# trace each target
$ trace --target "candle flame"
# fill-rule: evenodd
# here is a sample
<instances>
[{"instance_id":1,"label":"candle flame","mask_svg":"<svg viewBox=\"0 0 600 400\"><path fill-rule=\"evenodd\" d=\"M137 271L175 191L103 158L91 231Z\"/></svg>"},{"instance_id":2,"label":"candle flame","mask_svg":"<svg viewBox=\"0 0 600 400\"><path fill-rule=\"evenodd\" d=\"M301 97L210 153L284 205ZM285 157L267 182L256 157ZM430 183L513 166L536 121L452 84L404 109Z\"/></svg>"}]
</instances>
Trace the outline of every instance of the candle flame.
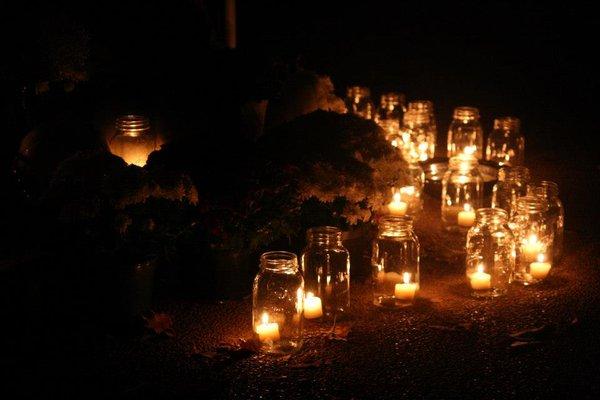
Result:
<instances>
[{"instance_id":1,"label":"candle flame","mask_svg":"<svg viewBox=\"0 0 600 400\"><path fill-rule=\"evenodd\" d=\"M307 292L306 297L308 299L314 297L314 294L311 292Z\"/></svg>"},{"instance_id":2,"label":"candle flame","mask_svg":"<svg viewBox=\"0 0 600 400\"><path fill-rule=\"evenodd\" d=\"M264 312L262 315L261 319L263 324L267 324L269 321L269 316L267 312Z\"/></svg>"},{"instance_id":3,"label":"candle flame","mask_svg":"<svg viewBox=\"0 0 600 400\"><path fill-rule=\"evenodd\" d=\"M403 275L403 280L404 284L406 284L410 283L411 275L412 274L408 272L404 272Z\"/></svg>"},{"instance_id":4,"label":"candle flame","mask_svg":"<svg viewBox=\"0 0 600 400\"><path fill-rule=\"evenodd\" d=\"M401 194L412 195L410 196L414 195L415 191L415 187L413 186L405 186L400 189L400 192Z\"/></svg>"},{"instance_id":5,"label":"candle flame","mask_svg":"<svg viewBox=\"0 0 600 400\"><path fill-rule=\"evenodd\" d=\"M484 271L484 266L483 264L479 264L477 267L477 272L479 273L483 273Z\"/></svg>"},{"instance_id":6,"label":"candle flame","mask_svg":"<svg viewBox=\"0 0 600 400\"><path fill-rule=\"evenodd\" d=\"M537 242L538 240L537 235L533 234L531 235L530 235L528 240L530 244L538 243Z\"/></svg>"},{"instance_id":7,"label":"candle flame","mask_svg":"<svg viewBox=\"0 0 600 400\"><path fill-rule=\"evenodd\" d=\"M545 261L545 257L544 254L538 254L537 259L538 262L543 263Z\"/></svg>"},{"instance_id":8,"label":"candle flame","mask_svg":"<svg viewBox=\"0 0 600 400\"><path fill-rule=\"evenodd\" d=\"M326 280L326 284L329 285L331 280L331 276L329 275L327 275Z\"/></svg>"},{"instance_id":9,"label":"candle flame","mask_svg":"<svg viewBox=\"0 0 600 400\"><path fill-rule=\"evenodd\" d=\"M395 203L399 203L401 200L401 194L398 192L397 192L393 194L393 202Z\"/></svg>"},{"instance_id":10,"label":"candle flame","mask_svg":"<svg viewBox=\"0 0 600 400\"><path fill-rule=\"evenodd\" d=\"M391 145L394 147L398 148L399 147L399 143L398 143L397 139L395 139L391 141Z\"/></svg>"},{"instance_id":11,"label":"candle flame","mask_svg":"<svg viewBox=\"0 0 600 400\"><path fill-rule=\"evenodd\" d=\"M468 211L467 212L472 210L472 208L470 204L469 203L465 203L463 209L464 207L464 211Z\"/></svg>"},{"instance_id":12,"label":"candle flame","mask_svg":"<svg viewBox=\"0 0 600 400\"><path fill-rule=\"evenodd\" d=\"M476 146L474 145L469 145L471 146L466 146L464 149L464 154L468 155L470 156L474 154L476 150Z\"/></svg>"}]
</instances>

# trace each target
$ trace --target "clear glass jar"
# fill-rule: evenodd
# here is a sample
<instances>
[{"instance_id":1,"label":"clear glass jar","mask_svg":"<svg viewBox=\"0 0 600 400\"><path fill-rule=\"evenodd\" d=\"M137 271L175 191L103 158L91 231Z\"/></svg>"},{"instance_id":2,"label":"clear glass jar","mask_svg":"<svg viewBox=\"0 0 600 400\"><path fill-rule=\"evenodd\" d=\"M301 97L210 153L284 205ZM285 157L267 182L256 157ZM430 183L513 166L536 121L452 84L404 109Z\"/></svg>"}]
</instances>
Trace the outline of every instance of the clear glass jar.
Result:
<instances>
[{"instance_id":1,"label":"clear glass jar","mask_svg":"<svg viewBox=\"0 0 600 400\"><path fill-rule=\"evenodd\" d=\"M381 96L380 106L376 114L375 120L386 132L386 138L390 141L397 137L400 131L400 127L405 107L405 96L400 93L386 93Z\"/></svg>"},{"instance_id":2,"label":"clear glass jar","mask_svg":"<svg viewBox=\"0 0 600 400\"><path fill-rule=\"evenodd\" d=\"M488 138L486 150L486 159L494 162L501 166L504 165L515 166L522 165L524 161L524 156L525 140L520 131L520 119L513 117L505 117L495 119L493 129Z\"/></svg>"},{"instance_id":3,"label":"clear glass jar","mask_svg":"<svg viewBox=\"0 0 600 400\"><path fill-rule=\"evenodd\" d=\"M551 221L554 231L553 254L553 258L556 262L561 258L563 250L564 230L564 208L562 203L558 196L559 194L559 187L555 182L542 180L533 189L533 193L537 196L539 196L548 202L548 217Z\"/></svg>"},{"instance_id":4,"label":"clear glass jar","mask_svg":"<svg viewBox=\"0 0 600 400\"><path fill-rule=\"evenodd\" d=\"M450 158L448 170L445 173L442 182L442 203L441 207L442 227L448 231L459 231L466 232L475 222L475 210L483 206L483 187L484 183L483 178L479 170L477 159L473 156L462 155Z\"/></svg>"},{"instance_id":5,"label":"clear glass jar","mask_svg":"<svg viewBox=\"0 0 600 400\"><path fill-rule=\"evenodd\" d=\"M402 144L403 156L406 161L410 163L414 163L426 160L433 157L435 149L435 138L432 133L432 129L430 125L430 116L428 110L418 109L409 109L404 115L403 122L403 126L400 133Z\"/></svg>"},{"instance_id":6,"label":"clear glass jar","mask_svg":"<svg viewBox=\"0 0 600 400\"><path fill-rule=\"evenodd\" d=\"M301 257L301 265L305 283L305 290L308 297L311 293L320 299L322 304L321 312L317 309L308 311L305 309L305 319L316 319L322 316L328 319L338 318L347 312L350 304L350 258L348 250L342 245L342 232L339 228L328 226L310 228L307 232L307 246L304 250Z\"/></svg>"},{"instance_id":7,"label":"clear glass jar","mask_svg":"<svg viewBox=\"0 0 600 400\"><path fill-rule=\"evenodd\" d=\"M157 140L156 136L151 132L149 119L145 117L137 115L126 115L116 119L116 133L109 142L109 148L113 154L122 158L126 163L140 166L144 166L150 153L158 149Z\"/></svg>"},{"instance_id":8,"label":"clear glass jar","mask_svg":"<svg viewBox=\"0 0 600 400\"><path fill-rule=\"evenodd\" d=\"M295 254L283 251L271 251L262 254L260 260L260 270L254 279L253 290L253 329L261 345L261 350L268 353L289 353L299 348L302 343L302 315L304 308L304 280L298 268L297 258Z\"/></svg>"},{"instance_id":9,"label":"clear glass jar","mask_svg":"<svg viewBox=\"0 0 600 400\"><path fill-rule=\"evenodd\" d=\"M515 274L515 280L525 285L528 285L542 281L547 275L552 265L554 232L552 222L548 217L548 203L540 197L527 195L519 198L516 203L516 209L509 224L516 238L516 246L517 254Z\"/></svg>"},{"instance_id":10,"label":"clear glass jar","mask_svg":"<svg viewBox=\"0 0 600 400\"><path fill-rule=\"evenodd\" d=\"M453 120L449 128L447 144L447 152L449 158L462 154L473 155L478 159L483 159L483 132L480 121L480 117L478 109L473 107L457 107L454 111Z\"/></svg>"},{"instance_id":11,"label":"clear glass jar","mask_svg":"<svg viewBox=\"0 0 600 400\"><path fill-rule=\"evenodd\" d=\"M402 307L412 305L419 289L419 276L420 248L419 241L413 229L413 219L409 216L385 216L380 220L378 234L373 242L372 253L373 281L373 301L376 306L390 308Z\"/></svg>"},{"instance_id":12,"label":"clear glass jar","mask_svg":"<svg viewBox=\"0 0 600 400\"><path fill-rule=\"evenodd\" d=\"M501 167L498 173L498 182L493 186L492 193L491 207L504 209L508 214L510 219L516 207L516 202L518 198L527 194L527 190L530 179L530 172L528 168L522 166L512 167Z\"/></svg>"},{"instance_id":13,"label":"clear glass jar","mask_svg":"<svg viewBox=\"0 0 600 400\"><path fill-rule=\"evenodd\" d=\"M476 211L476 223L468 230L466 249L467 253L466 262L466 275L474 297L497 297L505 294L511 281L515 266L515 243L514 236L508 225L508 215L505 210L496 208L481 208Z\"/></svg>"},{"instance_id":14,"label":"clear glass jar","mask_svg":"<svg viewBox=\"0 0 600 400\"><path fill-rule=\"evenodd\" d=\"M346 105L348 113L354 114L366 119L374 119L376 111L370 96L370 90L369 88L358 86L347 87Z\"/></svg>"},{"instance_id":15,"label":"clear glass jar","mask_svg":"<svg viewBox=\"0 0 600 400\"><path fill-rule=\"evenodd\" d=\"M433 102L426 100L416 100L408 103L407 110L425 111L429 116L429 124L428 139L428 143L433 143L433 149L429 149L430 158L432 158L435 151L435 146L437 138L437 125L434 111L434 107Z\"/></svg>"}]
</instances>

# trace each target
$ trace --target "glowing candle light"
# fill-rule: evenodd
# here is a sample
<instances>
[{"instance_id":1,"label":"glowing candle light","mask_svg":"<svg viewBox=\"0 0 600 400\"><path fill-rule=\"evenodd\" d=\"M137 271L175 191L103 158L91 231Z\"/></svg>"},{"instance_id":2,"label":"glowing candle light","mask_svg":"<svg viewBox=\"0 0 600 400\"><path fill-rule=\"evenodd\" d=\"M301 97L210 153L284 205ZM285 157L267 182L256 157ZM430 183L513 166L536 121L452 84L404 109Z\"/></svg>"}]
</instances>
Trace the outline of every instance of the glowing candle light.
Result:
<instances>
[{"instance_id":1,"label":"glowing candle light","mask_svg":"<svg viewBox=\"0 0 600 400\"><path fill-rule=\"evenodd\" d=\"M405 271L402 276L403 283L399 283L395 285L394 297L397 299L411 301L414 299L417 288L417 283L411 283L411 273Z\"/></svg>"},{"instance_id":2,"label":"glowing candle light","mask_svg":"<svg viewBox=\"0 0 600 400\"><path fill-rule=\"evenodd\" d=\"M261 324L256 326L256 333L258 334L260 342L273 342L279 340L280 336L279 329L279 324L275 322L269 322L269 317L268 313L264 312L261 318Z\"/></svg>"},{"instance_id":3,"label":"glowing candle light","mask_svg":"<svg viewBox=\"0 0 600 400\"><path fill-rule=\"evenodd\" d=\"M470 227L474 224L476 217L475 211L474 211L470 205L470 204L466 203L463 208L463 211L458 212L458 225L464 227Z\"/></svg>"},{"instance_id":4,"label":"glowing candle light","mask_svg":"<svg viewBox=\"0 0 600 400\"><path fill-rule=\"evenodd\" d=\"M304 301L304 317L307 319L312 319L321 317L323 314L322 306L322 302L320 298L315 296L312 292L308 292Z\"/></svg>"},{"instance_id":5,"label":"glowing candle light","mask_svg":"<svg viewBox=\"0 0 600 400\"><path fill-rule=\"evenodd\" d=\"M469 278L470 278L470 282L471 286L474 290L487 290L491 288L491 275L484 272L484 267L481 263L477 267L477 271L471 274Z\"/></svg>"},{"instance_id":6,"label":"glowing candle light","mask_svg":"<svg viewBox=\"0 0 600 400\"><path fill-rule=\"evenodd\" d=\"M523 260L527 262L534 262L537 258L538 254L542 253L543 249L543 245L538 239L537 235L533 234L528 237L528 238L524 240L522 247L522 252Z\"/></svg>"},{"instance_id":7,"label":"glowing candle light","mask_svg":"<svg viewBox=\"0 0 600 400\"><path fill-rule=\"evenodd\" d=\"M545 262L545 258L543 254L538 254L537 261L530 264L530 274L534 279L541 280L545 278L548 274L551 268L551 263Z\"/></svg>"},{"instance_id":8,"label":"glowing candle light","mask_svg":"<svg viewBox=\"0 0 600 400\"><path fill-rule=\"evenodd\" d=\"M401 193L397 192L393 194L393 200L388 204L388 208L391 215L401 216L405 215L408 207L408 203L401 201Z\"/></svg>"}]
</instances>

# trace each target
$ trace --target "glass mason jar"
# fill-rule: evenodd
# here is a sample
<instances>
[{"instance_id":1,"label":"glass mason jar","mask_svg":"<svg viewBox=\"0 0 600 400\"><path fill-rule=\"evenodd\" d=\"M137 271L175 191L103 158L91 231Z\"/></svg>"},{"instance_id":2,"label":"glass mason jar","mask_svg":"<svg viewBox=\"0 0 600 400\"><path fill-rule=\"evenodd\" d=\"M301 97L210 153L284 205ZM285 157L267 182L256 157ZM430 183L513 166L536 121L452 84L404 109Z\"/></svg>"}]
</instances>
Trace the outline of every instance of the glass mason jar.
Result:
<instances>
[{"instance_id":1,"label":"glass mason jar","mask_svg":"<svg viewBox=\"0 0 600 400\"><path fill-rule=\"evenodd\" d=\"M475 222L475 210L482 207L483 199L483 178L479 170L477 159L473 156L462 155L450 158L448 170L445 173L442 182L442 202L441 209L442 227L448 231L459 231L466 232Z\"/></svg>"},{"instance_id":2,"label":"glass mason jar","mask_svg":"<svg viewBox=\"0 0 600 400\"><path fill-rule=\"evenodd\" d=\"M466 249L467 253L466 262L466 275L474 297L497 297L505 294L511 281L515 266L515 243L514 236L508 225L508 215L505 210L497 208L481 208L476 211L476 221L474 226L469 229L467 236Z\"/></svg>"},{"instance_id":3,"label":"glass mason jar","mask_svg":"<svg viewBox=\"0 0 600 400\"><path fill-rule=\"evenodd\" d=\"M375 116L375 107L372 102L370 96L370 89L359 86L353 86L347 88L346 104L347 110L349 113L358 115L366 119L373 119Z\"/></svg>"},{"instance_id":4,"label":"glass mason jar","mask_svg":"<svg viewBox=\"0 0 600 400\"><path fill-rule=\"evenodd\" d=\"M488 138L486 150L486 159L494 162L501 166L504 165L515 166L522 165L524 161L524 156L525 140L520 131L520 119L513 117L505 117L495 119L493 129Z\"/></svg>"},{"instance_id":5,"label":"glass mason jar","mask_svg":"<svg viewBox=\"0 0 600 400\"><path fill-rule=\"evenodd\" d=\"M548 209L547 214L553 226L554 231L553 254L553 259L558 261L562 255L563 250L564 228L564 208L561 201L558 196L559 192L558 186L555 182L542 180L533 189L534 195L539 196L548 202Z\"/></svg>"},{"instance_id":6,"label":"glass mason jar","mask_svg":"<svg viewBox=\"0 0 600 400\"><path fill-rule=\"evenodd\" d=\"M449 128L448 135L447 146L448 158L462 154L473 155L478 159L483 159L483 131L480 122L480 117L478 109L473 107L457 107L454 111L453 120Z\"/></svg>"},{"instance_id":7,"label":"glass mason jar","mask_svg":"<svg viewBox=\"0 0 600 400\"><path fill-rule=\"evenodd\" d=\"M536 283L542 280L547 276L552 264L553 251L554 229L552 222L548 217L548 203L540 197L527 195L519 198L516 203L516 209L509 224L516 238L516 258L515 280L525 285Z\"/></svg>"},{"instance_id":8,"label":"glass mason jar","mask_svg":"<svg viewBox=\"0 0 600 400\"><path fill-rule=\"evenodd\" d=\"M297 258L295 254L283 251L271 251L262 254L260 258L260 270L254 279L253 290L253 329L261 345L261 350L268 353L289 353L299 348L302 343L302 315L304 307L304 280L298 268Z\"/></svg>"},{"instance_id":9,"label":"glass mason jar","mask_svg":"<svg viewBox=\"0 0 600 400\"><path fill-rule=\"evenodd\" d=\"M373 242L372 253L373 281L373 301L376 306L390 308L402 307L412 305L419 289L419 272L420 248L419 241L413 229L413 219L408 216L385 216L380 220L378 234Z\"/></svg>"},{"instance_id":10,"label":"glass mason jar","mask_svg":"<svg viewBox=\"0 0 600 400\"><path fill-rule=\"evenodd\" d=\"M113 154L122 158L126 163L140 166L144 166L150 153L158 149L156 136L151 132L149 118L137 115L126 115L116 119L116 133L109 142L109 148Z\"/></svg>"},{"instance_id":11,"label":"glass mason jar","mask_svg":"<svg viewBox=\"0 0 600 400\"><path fill-rule=\"evenodd\" d=\"M493 186L492 193L491 207L504 209L511 218L516 207L516 202L518 198L527 194L527 190L530 179L530 172L528 168L522 166L512 167L505 166L501 168L498 173L498 182Z\"/></svg>"},{"instance_id":12,"label":"glass mason jar","mask_svg":"<svg viewBox=\"0 0 600 400\"><path fill-rule=\"evenodd\" d=\"M434 106L432 102L427 100L416 100L408 103L407 110L413 110L422 111L426 112L429 116L429 123L428 142L433 144L434 149L430 150L432 154L434 153L436 140L437 140L437 127L436 120L434 112Z\"/></svg>"},{"instance_id":13,"label":"glass mason jar","mask_svg":"<svg viewBox=\"0 0 600 400\"><path fill-rule=\"evenodd\" d=\"M381 101L379 109L377 111L375 120L386 132L386 138L390 141L398 136L405 107L405 96L400 93L388 93L381 96Z\"/></svg>"},{"instance_id":14,"label":"glass mason jar","mask_svg":"<svg viewBox=\"0 0 600 400\"><path fill-rule=\"evenodd\" d=\"M338 227L323 226L310 228L307 232L307 246L304 250L301 257L301 266L304 278L306 295L320 298L322 310L315 306L313 310L308 310L309 304L305 304L305 318L310 319L324 317L329 319L338 318L348 311L350 303L350 258L348 250L342 245L342 232Z\"/></svg>"},{"instance_id":15,"label":"glass mason jar","mask_svg":"<svg viewBox=\"0 0 600 400\"><path fill-rule=\"evenodd\" d=\"M408 163L415 163L421 161L425 161L430 158L433 158L435 149L435 138L431 125L429 111L422 109L410 109L404 114L403 121L403 126L400 132L402 143L403 156Z\"/></svg>"}]
</instances>

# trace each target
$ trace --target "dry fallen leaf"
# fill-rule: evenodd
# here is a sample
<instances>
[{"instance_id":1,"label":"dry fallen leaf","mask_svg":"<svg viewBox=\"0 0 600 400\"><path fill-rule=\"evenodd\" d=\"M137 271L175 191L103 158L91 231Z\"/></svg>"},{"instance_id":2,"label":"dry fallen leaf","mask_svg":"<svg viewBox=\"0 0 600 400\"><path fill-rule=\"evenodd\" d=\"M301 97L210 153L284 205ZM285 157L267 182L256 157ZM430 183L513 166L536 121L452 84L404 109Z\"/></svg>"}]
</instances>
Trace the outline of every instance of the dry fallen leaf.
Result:
<instances>
[{"instance_id":1,"label":"dry fallen leaf","mask_svg":"<svg viewBox=\"0 0 600 400\"><path fill-rule=\"evenodd\" d=\"M509 334L510 337L518 341L537 341L544 340L551 336L555 332L555 327L552 325L545 325L540 327L526 329Z\"/></svg>"},{"instance_id":2,"label":"dry fallen leaf","mask_svg":"<svg viewBox=\"0 0 600 400\"><path fill-rule=\"evenodd\" d=\"M149 317L144 317L146 324L146 328L158 335L165 335L169 337L175 336L175 333L173 329L173 322L171 318L168 314L164 313L154 313Z\"/></svg>"}]
</instances>

